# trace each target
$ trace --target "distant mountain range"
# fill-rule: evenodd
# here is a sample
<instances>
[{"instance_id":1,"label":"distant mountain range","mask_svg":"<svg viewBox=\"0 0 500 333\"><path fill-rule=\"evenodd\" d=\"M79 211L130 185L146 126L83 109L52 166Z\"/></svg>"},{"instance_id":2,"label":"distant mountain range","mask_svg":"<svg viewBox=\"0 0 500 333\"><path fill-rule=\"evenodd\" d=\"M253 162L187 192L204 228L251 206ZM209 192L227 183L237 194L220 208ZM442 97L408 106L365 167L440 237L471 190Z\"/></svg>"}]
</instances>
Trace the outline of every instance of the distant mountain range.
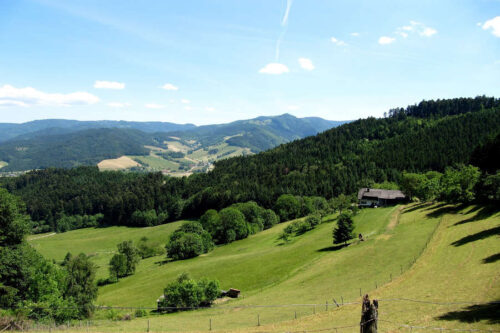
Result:
<instances>
[{"instance_id":1,"label":"distant mountain range","mask_svg":"<svg viewBox=\"0 0 500 333\"><path fill-rule=\"evenodd\" d=\"M347 122L345 121L331 121L316 117L298 118L288 114L272 117L261 117L224 124L200 126L162 122L92 121L84 121L53 119L33 121L21 124L0 123L0 171L18 171L52 167L68 168L83 165L99 165L106 169L129 169L151 171L160 170L174 174L188 174L194 172L206 171L214 161L224 158L255 153L272 148L281 144L316 134ZM123 165L112 160L123 156L120 162L129 161Z\"/></svg>"}]
</instances>

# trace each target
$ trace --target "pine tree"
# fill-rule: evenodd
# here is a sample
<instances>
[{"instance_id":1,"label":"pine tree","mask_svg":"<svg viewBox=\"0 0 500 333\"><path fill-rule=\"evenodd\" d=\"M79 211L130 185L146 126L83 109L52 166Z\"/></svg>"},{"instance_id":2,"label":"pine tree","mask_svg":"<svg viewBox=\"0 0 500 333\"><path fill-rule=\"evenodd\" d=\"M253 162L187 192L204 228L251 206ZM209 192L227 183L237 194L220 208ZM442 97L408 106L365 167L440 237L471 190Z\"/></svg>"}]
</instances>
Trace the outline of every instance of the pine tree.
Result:
<instances>
[{"instance_id":1,"label":"pine tree","mask_svg":"<svg viewBox=\"0 0 500 333\"><path fill-rule=\"evenodd\" d=\"M334 244L338 244L343 242L347 245L347 241L353 238L353 233L354 227L352 219L350 215L345 213L339 215L337 222L337 227L333 231L333 240Z\"/></svg>"}]
</instances>

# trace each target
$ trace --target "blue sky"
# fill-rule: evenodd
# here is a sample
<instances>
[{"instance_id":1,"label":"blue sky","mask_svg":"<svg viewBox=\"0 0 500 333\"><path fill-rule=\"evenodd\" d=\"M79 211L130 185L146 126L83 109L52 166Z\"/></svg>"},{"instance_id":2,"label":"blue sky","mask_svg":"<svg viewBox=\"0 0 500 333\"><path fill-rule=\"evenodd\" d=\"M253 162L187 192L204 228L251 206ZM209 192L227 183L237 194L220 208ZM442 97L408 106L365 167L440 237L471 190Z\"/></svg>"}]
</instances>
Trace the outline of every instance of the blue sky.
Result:
<instances>
[{"instance_id":1,"label":"blue sky","mask_svg":"<svg viewBox=\"0 0 500 333\"><path fill-rule=\"evenodd\" d=\"M35 119L56 118L87 120L107 119L205 124L219 123L265 115L276 115L288 112L299 117L316 116L334 120L355 119L370 116L382 116L388 109L431 99L483 95L500 97L500 0L341 1L311 0L229 0L127 1L0 0L0 122L22 122Z\"/></svg>"}]
</instances>

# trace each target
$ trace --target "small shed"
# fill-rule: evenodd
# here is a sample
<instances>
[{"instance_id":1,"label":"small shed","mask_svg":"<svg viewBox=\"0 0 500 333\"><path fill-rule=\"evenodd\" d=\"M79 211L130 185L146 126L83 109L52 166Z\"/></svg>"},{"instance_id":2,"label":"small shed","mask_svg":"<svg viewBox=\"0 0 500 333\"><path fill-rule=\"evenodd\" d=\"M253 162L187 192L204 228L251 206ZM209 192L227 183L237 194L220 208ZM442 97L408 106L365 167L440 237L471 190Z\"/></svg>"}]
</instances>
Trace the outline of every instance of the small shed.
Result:
<instances>
[{"instance_id":1,"label":"small shed","mask_svg":"<svg viewBox=\"0 0 500 333\"><path fill-rule=\"evenodd\" d=\"M379 189L363 188L358 191L358 196L359 206L364 207L368 207L383 206L392 204L396 204L402 202L406 200L404 193L399 190L389 190Z\"/></svg>"},{"instance_id":2,"label":"small shed","mask_svg":"<svg viewBox=\"0 0 500 333\"><path fill-rule=\"evenodd\" d=\"M232 288L230 288L230 289L226 291L224 290L221 291L221 296L223 297L238 298L240 294L240 290Z\"/></svg>"}]
</instances>

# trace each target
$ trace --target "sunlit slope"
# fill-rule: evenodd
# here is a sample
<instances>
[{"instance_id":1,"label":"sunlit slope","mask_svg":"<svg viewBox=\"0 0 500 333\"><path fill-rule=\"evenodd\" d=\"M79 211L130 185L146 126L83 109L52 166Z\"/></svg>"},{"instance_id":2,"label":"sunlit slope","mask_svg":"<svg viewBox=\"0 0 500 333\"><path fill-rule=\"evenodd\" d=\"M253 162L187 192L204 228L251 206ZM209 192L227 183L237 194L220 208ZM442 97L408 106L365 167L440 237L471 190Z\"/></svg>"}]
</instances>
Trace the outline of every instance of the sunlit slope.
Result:
<instances>
[{"instance_id":1,"label":"sunlit slope","mask_svg":"<svg viewBox=\"0 0 500 333\"><path fill-rule=\"evenodd\" d=\"M66 253L70 252L74 255L84 253L91 256L92 261L98 265L98 271L97 275L99 278L107 277L108 273L108 264L113 254L117 252L117 244L126 240L139 241L142 237L146 237L153 242L157 242L161 244L166 244L169 234L179 227L182 222L175 222L159 226L144 228L129 228L121 226L102 228L91 228L75 230L58 234L53 233L41 235L34 235L28 238L30 244L47 258L59 261L63 260Z\"/></svg>"},{"instance_id":2,"label":"sunlit slope","mask_svg":"<svg viewBox=\"0 0 500 333\"><path fill-rule=\"evenodd\" d=\"M195 278L203 276L219 279L223 288L235 287L242 290L243 297L208 309L136 319L130 322L97 321L93 331L145 331L149 319L152 331L207 331L211 320L213 330L274 331L278 332L312 330L349 326L339 332L359 332L360 304L335 307L332 302L360 302L359 291L380 299L379 329L384 332L409 331L404 325L455 328L473 328L500 329L498 318L498 307L484 305L487 301L500 300L500 214L478 207L458 208L441 205L409 206L401 211L399 207L363 210L355 219L357 233L361 232L367 239L344 248L332 247L331 234L334 223L328 222L286 244L277 239L286 223L230 245L221 247L202 257L184 261L162 264L160 256L142 261L136 274L117 283L100 288L99 304L118 306L140 306L153 307L164 286L182 272L189 272ZM469 304L435 304L393 300L403 298L443 303L460 301L477 302L483 305L468 310ZM414 327L412 331L425 331ZM122 310L130 314L134 310Z\"/></svg>"}]
</instances>

